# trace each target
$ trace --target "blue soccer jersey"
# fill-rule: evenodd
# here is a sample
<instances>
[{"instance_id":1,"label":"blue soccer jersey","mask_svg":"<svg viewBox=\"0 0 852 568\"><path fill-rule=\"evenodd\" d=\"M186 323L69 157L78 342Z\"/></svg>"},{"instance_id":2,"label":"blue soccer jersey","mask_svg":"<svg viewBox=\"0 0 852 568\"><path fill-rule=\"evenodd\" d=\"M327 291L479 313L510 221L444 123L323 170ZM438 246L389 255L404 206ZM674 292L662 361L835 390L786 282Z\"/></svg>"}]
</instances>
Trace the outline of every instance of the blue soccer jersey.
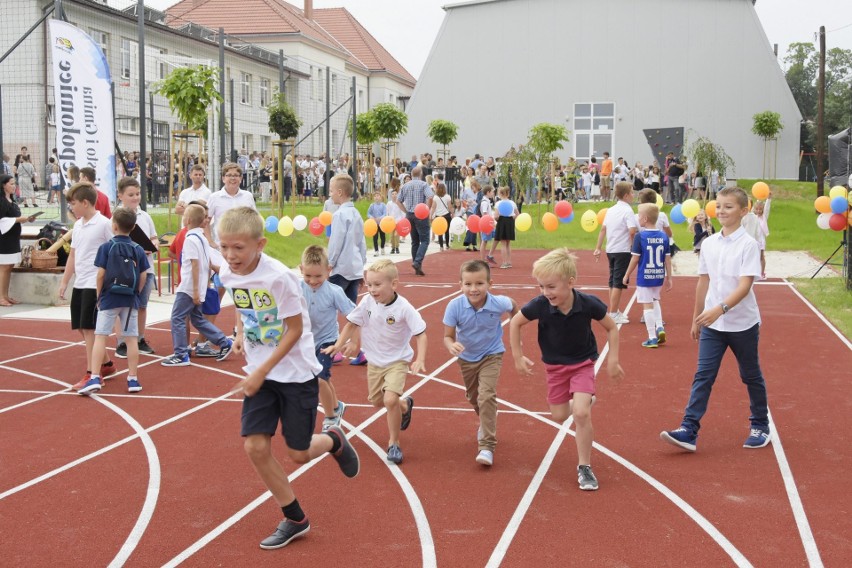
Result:
<instances>
[{"instance_id":1,"label":"blue soccer jersey","mask_svg":"<svg viewBox=\"0 0 852 568\"><path fill-rule=\"evenodd\" d=\"M635 235L631 251L633 255L639 256L639 263L636 284L643 287L657 287L663 285L666 274L665 261L670 252L668 236L664 232L657 230L641 230Z\"/></svg>"}]
</instances>

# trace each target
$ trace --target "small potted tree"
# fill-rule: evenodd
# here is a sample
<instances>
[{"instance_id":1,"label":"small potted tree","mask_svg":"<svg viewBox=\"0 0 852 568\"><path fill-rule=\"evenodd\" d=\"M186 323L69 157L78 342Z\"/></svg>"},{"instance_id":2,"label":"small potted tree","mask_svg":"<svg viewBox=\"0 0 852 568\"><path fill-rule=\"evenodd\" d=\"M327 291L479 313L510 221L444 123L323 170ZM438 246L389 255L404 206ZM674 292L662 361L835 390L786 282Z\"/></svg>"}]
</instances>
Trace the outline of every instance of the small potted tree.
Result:
<instances>
[{"instance_id":1,"label":"small potted tree","mask_svg":"<svg viewBox=\"0 0 852 568\"><path fill-rule=\"evenodd\" d=\"M532 152L536 160L539 183L541 183L544 164L551 162L552 154L559 149L563 149L563 143L569 140L568 132L565 126L549 123L540 123L535 125L530 129L527 147ZM553 179L553 173L551 170L551 202L553 202L555 183ZM540 201L541 195L538 196Z\"/></svg>"},{"instance_id":2,"label":"small potted tree","mask_svg":"<svg viewBox=\"0 0 852 568\"><path fill-rule=\"evenodd\" d=\"M442 145L443 149L438 151L438 155L442 157L447 161L448 156L447 145L451 144L458 136L458 126L454 123L447 120L437 119L430 122L427 128L427 134L433 143Z\"/></svg>"},{"instance_id":3,"label":"small potted tree","mask_svg":"<svg viewBox=\"0 0 852 568\"><path fill-rule=\"evenodd\" d=\"M695 166L697 172L703 172L705 174L705 183L712 172L716 171L720 177L725 177L729 169L733 169L735 165L733 160L720 145L714 143L708 138L696 134L695 139L689 144L686 153Z\"/></svg>"},{"instance_id":4,"label":"small potted tree","mask_svg":"<svg viewBox=\"0 0 852 568\"><path fill-rule=\"evenodd\" d=\"M356 116L356 129L355 138L357 143L365 154L368 168L368 174L365 180L365 186L364 191L368 192L368 188L372 188L374 176L372 174L372 160L373 162L372 149L373 145L380 138L373 127L373 116L371 111L361 113ZM352 121L350 120L348 127L350 136L352 136Z\"/></svg>"},{"instance_id":5,"label":"small potted tree","mask_svg":"<svg viewBox=\"0 0 852 568\"><path fill-rule=\"evenodd\" d=\"M383 149L385 150L384 163L387 169L391 160L391 148L395 148L397 138L407 131L408 123L408 117L403 111L393 104L389 103L382 103L375 106L371 111L371 126L378 139L384 139ZM396 158L394 150L393 158Z\"/></svg>"},{"instance_id":6,"label":"small potted tree","mask_svg":"<svg viewBox=\"0 0 852 568\"><path fill-rule=\"evenodd\" d=\"M752 132L764 140L764 151L762 172L764 178L769 177L775 178L775 166L777 159L777 138L783 127L780 113L766 110L753 116L753 123ZM771 169L767 165L767 158L770 141L776 141L775 148L775 159L773 159Z\"/></svg>"},{"instance_id":7,"label":"small potted tree","mask_svg":"<svg viewBox=\"0 0 852 568\"><path fill-rule=\"evenodd\" d=\"M276 192L279 203L279 215L282 211L281 198L285 191L285 180L282 174L284 161L287 153L285 149L288 145L291 151L295 148L295 140L302 122L291 105L287 102L285 93L277 92L272 98L267 108L269 129L277 135L279 139L272 142L273 146L278 149L278 188ZM295 198L292 202L295 212ZM295 179L295 175L291 180L291 185Z\"/></svg>"}]
</instances>

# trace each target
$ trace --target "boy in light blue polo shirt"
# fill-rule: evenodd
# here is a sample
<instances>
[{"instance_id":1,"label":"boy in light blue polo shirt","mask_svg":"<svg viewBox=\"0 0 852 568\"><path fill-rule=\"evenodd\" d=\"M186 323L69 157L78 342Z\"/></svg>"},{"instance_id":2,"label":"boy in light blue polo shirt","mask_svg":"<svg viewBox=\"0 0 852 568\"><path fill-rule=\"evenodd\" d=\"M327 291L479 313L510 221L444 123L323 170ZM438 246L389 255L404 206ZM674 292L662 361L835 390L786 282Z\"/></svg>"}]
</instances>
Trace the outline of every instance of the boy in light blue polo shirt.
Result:
<instances>
[{"instance_id":1,"label":"boy in light blue polo shirt","mask_svg":"<svg viewBox=\"0 0 852 568\"><path fill-rule=\"evenodd\" d=\"M311 245L306 248L302 255L300 268L303 276L301 287L307 304L315 346L316 358L323 367L319 375L319 397L325 416L322 428L324 432L333 426L339 426L345 409L345 404L337 398L336 391L330 381L331 375L332 357L321 350L336 343L339 336L338 313L346 316L355 308L355 304L348 298L341 288L329 281L330 268L326 250L319 245Z\"/></svg>"},{"instance_id":2,"label":"boy in light blue polo shirt","mask_svg":"<svg viewBox=\"0 0 852 568\"><path fill-rule=\"evenodd\" d=\"M476 459L477 463L487 466L493 465L496 435L497 401L496 388L502 364L502 358L505 348L503 343L501 317L507 313L513 316L518 310L516 302L509 297L492 295L489 291L492 282L489 264L481 260L474 260L463 263L460 273L460 285L463 294L448 303L443 320L445 326L444 343L450 354L457 357L461 370L466 389L466 398L471 403L479 417L480 423L477 437L479 450Z\"/></svg>"}]
</instances>

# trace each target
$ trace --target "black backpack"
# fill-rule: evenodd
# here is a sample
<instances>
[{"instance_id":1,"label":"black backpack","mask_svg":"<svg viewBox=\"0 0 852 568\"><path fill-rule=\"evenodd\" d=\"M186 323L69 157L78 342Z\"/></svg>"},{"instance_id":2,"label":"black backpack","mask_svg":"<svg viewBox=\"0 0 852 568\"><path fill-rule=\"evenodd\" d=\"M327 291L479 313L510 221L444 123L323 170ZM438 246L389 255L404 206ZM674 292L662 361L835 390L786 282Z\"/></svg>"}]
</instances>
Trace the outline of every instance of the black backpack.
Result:
<instances>
[{"instance_id":1,"label":"black backpack","mask_svg":"<svg viewBox=\"0 0 852 568\"><path fill-rule=\"evenodd\" d=\"M119 295L132 296L137 295L138 281L138 271L137 254L135 249L140 248L138 244L131 242L121 242L112 238L105 269L105 276L104 289L111 293Z\"/></svg>"}]
</instances>

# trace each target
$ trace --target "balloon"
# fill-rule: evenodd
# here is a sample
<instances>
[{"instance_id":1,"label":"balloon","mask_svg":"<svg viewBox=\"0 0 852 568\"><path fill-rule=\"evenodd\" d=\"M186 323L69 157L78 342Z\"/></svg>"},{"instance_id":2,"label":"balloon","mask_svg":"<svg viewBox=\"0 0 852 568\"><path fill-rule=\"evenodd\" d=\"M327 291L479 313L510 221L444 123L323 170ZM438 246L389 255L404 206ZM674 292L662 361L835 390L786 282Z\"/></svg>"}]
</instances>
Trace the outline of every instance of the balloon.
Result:
<instances>
[{"instance_id":1,"label":"balloon","mask_svg":"<svg viewBox=\"0 0 852 568\"><path fill-rule=\"evenodd\" d=\"M494 230L496 223L495 219L489 215L484 215L479 222L479 232L484 233L490 233Z\"/></svg>"},{"instance_id":2,"label":"balloon","mask_svg":"<svg viewBox=\"0 0 852 568\"><path fill-rule=\"evenodd\" d=\"M664 200L661 194L658 193L656 196L656 204L661 210L664 204Z\"/></svg>"},{"instance_id":3,"label":"balloon","mask_svg":"<svg viewBox=\"0 0 852 568\"><path fill-rule=\"evenodd\" d=\"M830 189L829 196L832 199L838 197L843 197L844 199L847 197L847 193L846 189L842 186L835 186Z\"/></svg>"},{"instance_id":4,"label":"balloon","mask_svg":"<svg viewBox=\"0 0 852 568\"><path fill-rule=\"evenodd\" d=\"M403 237L407 236L411 231L411 223L406 218L402 218L396 225L396 230L399 235Z\"/></svg>"},{"instance_id":5,"label":"balloon","mask_svg":"<svg viewBox=\"0 0 852 568\"><path fill-rule=\"evenodd\" d=\"M830 221L831 214L825 213L821 213L817 218L816 223L819 228L826 230L830 228L829 219Z\"/></svg>"},{"instance_id":6,"label":"balloon","mask_svg":"<svg viewBox=\"0 0 852 568\"><path fill-rule=\"evenodd\" d=\"M602 225L605 219L606 215L608 211L608 208L604 208L599 211L598 212L596 216L597 223L598 225Z\"/></svg>"},{"instance_id":7,"label":"balloon","mask_svg":"<svg viewBox=\"0 0 852 568\"><path fill-rule=\"evenodd\" d=\"M701 207L697 200L693 199L688 199L683 202L681 210L684 216L688 218L693 218L701 211Z\"/></svg>"},{"instance_id":8,"label":"balloon","mask_svg":"<svg viewBox=\"0 0 852 568\"><path fill-rule=\"evenodd\" d=\"M381 219L379 225L383 233L389 234L393 232L397 225L396 220L391 216L386 216Z\"/></svg>"},{"instance_id":9,"label":"balloon","mask_svg":"<svg viewBox=\"0 0 852 568\"><path fill-rule=\"evenodd\" d=\"M364 223L364 233L366 237L372 237L377 234L379 227L374 218L368 218Z\"/></svg>"},{"instance_id":10,"label":"balloon","mask_svg":"<svg viewBox=\"0 0 852 568\"><path fill-rule=\"evenodd\" d=\"M558 219L556 215L550 212L545 212L542 217L542 225L546 231L555 231L558 227L559 223Z\"/></svg>"},{"instance_id":11,"label":"balloon","mask_svg":"<svg viewBox=\"0 0 852 568\"><path fill-rule=\"evenodd\" d=\"M717 204L716 200L708 201L705 207L705 212L708 218L716 218L716 214Z\"/></svg>"},{"instance_id":12,"label":"balloon","mask_svg":"<svg viewBox=\"0 0 852 568\"><path fill-rule=\"evenodd\" d=\"M323 226L317 217L313 217L308 226L309 230L314 236L318 236L322 234L323 230Z\"/></svg>"},{"instance_id":13,"label":"balloon","mask_svg":"<svg viewBox=\"0 0 852 568\"><path fill-rule=\"evenodd\" d=\"M831 199L830 204L830 208L833 213L837 214L841 214L846 213L849 206L845 197L846 196L838 196Z\"/></svg>"},{"instance_id":14,"label":"balloon","mask_svg":"<svg viewBox=\"0 0 852 568\"><path fill-rule=\"evenodd\" d=\"M521 213L515 220L515 228L520 232L525 232L529 230L532 224L532 220L531 216L527 213Z\"/></svg>"},{"instance_id":15,"label":"balloon","mask_svg":"<svg viewBox=\"0 0 852 568\"><path fill-rule=\"evenodd\" d=\"M597 215L594 211L590 210L586 210L583 214L580 222L583 229L587 232L592 232L596 230L599 225Z\"/></svg>"},{"instance_id":16,"label":"balloon","mask_svg":"<svg viewBox=\"0 0 852 568\"><path fill-rule=\"evenodd\" d=\"M273 215L270 216L265 219L265 228L268 232L273 233L277 231L278 227L279 221L277 217Z\"/></svg>"},{"instance_id":17,"label":"balloon","mask_svg":"<svg viewBox=\"0 0 852 568\"><path fill-rule=\"evenodd\" d=\"M307 218L303 215L300 214L293 218L293 225L295 230L300 231L304 230L308 224Z\"/></svg>"},{"instance_id":18,"label":"balloon","mask_svg":"<svg viewBox=\"0 0 852 568\"><path fill-rule=\"evenodd\" d=\"M277 231L280 235L284 237L288 237L293 233L294 229L293 222L289 216L285 216L279 220Z\"/></svg>"},{"instance_id":19,"label":"balloon","mask_svg":"<svg viewBox=\"0 0 852 568\"><path fill-rule=\"evenodd\" d=\"M829 226L832 230L836 231L840 231L844 230L847 226L847 219L845 214L832 214L829 219Z\"/></svg>"},{"instance_id":20,"label":"balloon","mask_svg":"<svg viewBox=\"0 0 852 568\"><path fill-rule=\"evenodd\" d=\"M333 216L331 212L327 211L323 211L319 214L318 219L323 226L327 226L331 225Z\"/></svg>"},{"instance_id":21,"label":"balloon","mask_svg":"<svg viewBox=\"0 0 852 568\"><path fill-rule=\"evenodd\" d=\"M447 232L448 228L448 223L444 217L436 217L432 223L432 232L437 235L443 235Z\"/></svg>"},{"instance_id":22,"label":"balloon","mask_svg":"<svg viewBox=\"0 0 852 568\"><path fill-rule=\"evenodd\" d=\"M681 204L676 204L672 209L670 213L670 221L676 224L681 224L686 222L686 218L683 213Z\"/></svg>"},{"instance_id":23,"label":"balloon","mask_svg":"<svg viewBox=\"0 0 852 568\"><path fill-rule=\"evenodd\" d=\"M474 214L467 217L467 226L468 230L474 233L479 232L479 228L480 218L478 215Z\"/></svg>"},{"instance_id":24,"label":"balloon","mask_svg":"<svg viewBox=\"0 0 852 568\"><path fill-rule=\"evenodd\" d=\"M449 228L449 232L453 235L459 236L465 233L466 229L465 221L460 217L456 217L452 219Z\"/></svg>"},{"instance_id":25,"label":"balloon","mask_svg":"<svg viewBox=\"0 0 852 568\"><path fill-rule=\"evenodd\" d=\"M572 214L573 208L572 204L567 201L560 201L555 204L554 211L557 217L562 218L568 217Z\"/></svg>"},{"instance_id":26,"label":"balloon","mask_svg":"<svg viewBox=\"0 0 852 568\"><path fill-rule=\"evenodd\" d=\"M831 198L823 195L824 196L817 197L814 203L815 209L820 213L831 213Z\"/></svg>"},{"instance_id":27,"label":"balloon","mask_svg":"<svg viewBox=\"0 0 852 568\"><path fill-rule=\"evenodd\" d=\"M501 216L505 216L507 217L512 216L513 212L514 212L514 208L511 201L505 199L500 201L499 202L497 208L498 212Z\"/></svg>"},{"instance_id":28,"label":"balloon","mask_svg":"<svg viewBox=\"0 0 852 568\"><path fill-rule=\"evenodd\" d=\"M770 190L769 186L765 182L759 181L754 183L752 189L752 194L755 199L760 200L764 200L768 198ZM693 217L693 215L686 215L689 217Z\"/></svg>"},{"instance_id":29,"label":"balloon","mask_svg":"<svg viewBox=\"0 0 852 568\"><path fill-rule=\"evenodd\" d=\"M574 213L572 210L571 214L565 217L559 217L559 221L560 223L564 223L566 224L572 222L574 218Z\"/></svg>"},{"instance_id":30,"label":"balloon","mask_svg":"<svg viewBox=\"0 0 852 568\"><path fill-rule=\"evenodd\" d=\"M414 209L414 214L417 219L424 219L428 218L430 212L428 207L425 203L421 203L416 205Z\"/></svg>"}]
</instances>

